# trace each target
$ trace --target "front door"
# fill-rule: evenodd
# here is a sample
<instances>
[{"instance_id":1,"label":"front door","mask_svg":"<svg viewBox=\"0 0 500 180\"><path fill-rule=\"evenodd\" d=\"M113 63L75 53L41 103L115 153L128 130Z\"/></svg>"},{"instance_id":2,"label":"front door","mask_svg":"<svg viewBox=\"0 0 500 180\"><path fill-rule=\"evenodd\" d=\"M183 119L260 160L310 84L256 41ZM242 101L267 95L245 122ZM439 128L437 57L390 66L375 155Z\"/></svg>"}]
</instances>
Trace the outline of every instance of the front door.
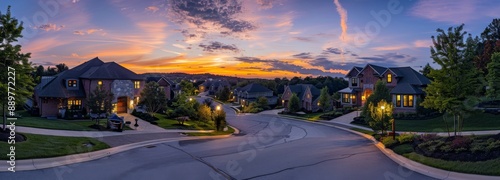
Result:
<instances>
[{"instance_id":1,"label":"front door","mask_svg":"<svg viewBox=\"0 0 500 180\"><path fill-rule=\"evenodd\" d=\"M117 100L117 113L127 113L127 97L119 97Z\"/></svg>"}]
</instances>

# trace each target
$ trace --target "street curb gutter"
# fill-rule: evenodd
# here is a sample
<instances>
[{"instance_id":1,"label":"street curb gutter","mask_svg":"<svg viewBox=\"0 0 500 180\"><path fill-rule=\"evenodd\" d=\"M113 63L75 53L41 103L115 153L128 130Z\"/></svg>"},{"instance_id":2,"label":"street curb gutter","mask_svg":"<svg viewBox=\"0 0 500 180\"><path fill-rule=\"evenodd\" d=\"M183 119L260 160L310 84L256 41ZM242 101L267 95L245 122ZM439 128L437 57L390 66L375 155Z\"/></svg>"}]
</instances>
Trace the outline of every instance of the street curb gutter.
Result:
<instances>
[{"instance_id":1,"label":"street curb gutter","mask_svg":"<svg viewBox=\"0 0 500 180\"><path fill-rule=\"evenodd\" d=\"M109 156L137 148L143 147L151 145L170 142L177 141L188 140L201 139L205 139L226 138L232 136L232 134L228 135L212 136L186 137L176 138L167 138L151 140L114 147L97 151L91 152L58 157L37 159L17 160L16 163L15 171L21 171L36 170L68 165L100 159ZM0 163L0 172L7 172L10 165L4 159L4 163ZM240 131L235 128L235 133Z\"/></svg>"},{"instance_id":2,"label":"street curb gutter","mask_svg":"<svg viewBox=\"0 0 500 180\"><path fill-rule=\"evenodd\" d=\"M476 180L494 180L492 179L499 180L500 176L489 176L485 175L469 174L444 170L425 165L414 161L395 153L391 150L386 148L382 143L377 141L372 136L359 132L349 129L330 124L325 123L321 122L315 122L300 120L301 119L285 118L288 119L298 121L305 122L322 125L339 129L361 136L372 141L377 148L388 157L393 161L402 166L413 171L438 179L447 180L447 179L460 180L462 179L467 180L473 179ZM334 121L330 123L335 123Z\"/></svg>"}]
</instances>

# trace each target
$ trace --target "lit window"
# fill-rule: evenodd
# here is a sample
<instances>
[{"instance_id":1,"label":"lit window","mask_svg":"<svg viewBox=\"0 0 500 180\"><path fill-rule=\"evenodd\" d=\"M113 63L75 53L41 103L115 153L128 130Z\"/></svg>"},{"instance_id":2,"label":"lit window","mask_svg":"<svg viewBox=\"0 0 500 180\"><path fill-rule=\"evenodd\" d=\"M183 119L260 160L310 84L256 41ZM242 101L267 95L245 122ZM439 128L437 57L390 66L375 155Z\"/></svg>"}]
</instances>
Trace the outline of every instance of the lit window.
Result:
<instances>
[{"instance_id":1,"label":"lit window","mask_svg":"<svg viewBox=\"0 0 500 180\"><path fill-rule=\"evenodd\" d=\"M391 83L392 81L392 74L387 74L387 83Z\"/></svg>"},{"instance_id":2,"label":"lit window","mask_svg":"<svg viewBox=\"0 0 500 180\"><path fill-rule=\"evenodd\" d=\"M343 94L342 98L342 102L345 103L349 103L350 101L349 94Z\"/></svg>"},{"instance_id":3,"label":"lit window","mask_svg":"<svg viewBox=\"0 0 500 180\"><path fill-rule=\"evenodd\" d=\"M140 87L140 81L134 81L134 87L135 89L139 89Z\"/></svg>"},{"instance_id":4,"label":"lit window","mask_svg":"<svg viewBox=\"0 0 500 180\"><path fill-rule=\"evenodd\" d=\"M396 95L396 106L399 107L401 106L401 95Z\"/></svg>"},{"instance_id":5,"label":"lit window","mask_svg":"<svg viewBox=\"0 0 500 180\"><path fill-rule=\"evenodd\" d=\"M77 80L68 80L68 87L77 87Z\"/></svg>"},{"instance_id":6,"label":"lit window","mask_svg":"<svg viewBox=\"0 0 500 180\"><path fill-rule=\"evenodd\" d=\"M356 78L351 78L351 86L358 86L358 79Z\"/></svg>"},{"instance_id":7,"label":"lit window","mask_svg":"<svg viewBox=\"0 0 500 180\"><path fill-rule=\"evenodd\" d=\"M403 95L403 107L413 107L414 105L413 103L414 97L413 95Z\"/></svg>"},{"instance_id":8,"label":"lit window","mask_svg":"<svg viewBox=\"0 0 500 180\"><path fill-rule=\"evenodd\" d=\"M103 83L102 81L98 81L97 84L99 88L101 88Z\"/></svg>"},{"instance_id":9,"label":"lit window","mask_svg":"<svg viewBox=\"0 0 500 180\"><path fill-rule=\"evenodd\" d=\"M71 100L68 100L68 104L67 102L68 109L81 109L81 100L75 99Z\"/></svg>"}]
</instances>

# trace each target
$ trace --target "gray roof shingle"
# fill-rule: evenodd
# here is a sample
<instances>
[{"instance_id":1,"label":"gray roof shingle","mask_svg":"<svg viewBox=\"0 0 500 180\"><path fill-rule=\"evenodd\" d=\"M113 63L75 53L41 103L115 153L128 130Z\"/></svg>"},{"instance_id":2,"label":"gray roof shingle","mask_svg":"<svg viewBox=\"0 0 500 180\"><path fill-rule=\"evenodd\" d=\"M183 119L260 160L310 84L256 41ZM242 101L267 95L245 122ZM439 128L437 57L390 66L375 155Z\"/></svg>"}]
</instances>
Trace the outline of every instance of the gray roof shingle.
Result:
<instances>
[{"instance_id":1,"label":"gray roof shingle","mask_svg":"<svg viewBox=\"0 0 500 180\"><path fill-rule=\"evenodd\" d=\"M292 92L296 94L300 98L302 97L304 92L306 91L307 87L309 87L311 91L311 93L313 97L312 99L314 100L320 96L320 90L314 86L310 84L298 84L294 85L290 85L289 87Z\"/></svg>"},{"instance_id":2,"label":"gray roof shingle","mask_svg":"<svg viewBox=\"0 0 500 180\"><path fill-rule=\"evenodd\" d=\"M239 89L240 91L245 92L251 93L260 92L266 92L273 91L269 89L260 84L254 83L250 83L252 84L249 84Z\"/></svg>"}]
</instances>

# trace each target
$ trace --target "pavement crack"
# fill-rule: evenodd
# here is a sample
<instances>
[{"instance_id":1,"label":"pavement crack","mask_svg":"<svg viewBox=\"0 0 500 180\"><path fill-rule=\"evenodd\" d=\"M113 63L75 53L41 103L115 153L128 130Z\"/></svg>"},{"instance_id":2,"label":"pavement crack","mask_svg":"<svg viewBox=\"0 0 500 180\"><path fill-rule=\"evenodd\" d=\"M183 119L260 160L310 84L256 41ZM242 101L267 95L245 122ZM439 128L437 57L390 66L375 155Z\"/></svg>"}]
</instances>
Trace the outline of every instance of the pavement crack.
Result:
<instances>
[{"instance_id":1,"label":"pavement crack","mask_svg":"<svg viewBox=\"0 0 500 180\"><path fill-rule=\"evenodd\" d=\"M193 155L186 151L177 147L171 145L167 145L172 148L180 151L188 155L195 160L200 162L204 164L219 174L225 178L231 180L236 178L232 177L228 174L222 170L219 169L209 163L198 157Z\"/></svg>"},{"instance_id":2,"label":"pavement crack","mask_svg":"<svg viewBox=\"0 0 500 180\"><path fill-rule=\"evenodd\" d=\"M346 159L356 155L370 153L377 152L379 151L365 151L367 152L362 152L350 154L343 154L342 157L339 157L327 159L317 162L314 163L297 166L290 167L273 172L259 175L247 178L242 179L244 180L248 180L262 177L272 175L278 174L282 172L299 168L301 168L313 166L327 162L332 161Z\"/></svg>"}]
</instances>

